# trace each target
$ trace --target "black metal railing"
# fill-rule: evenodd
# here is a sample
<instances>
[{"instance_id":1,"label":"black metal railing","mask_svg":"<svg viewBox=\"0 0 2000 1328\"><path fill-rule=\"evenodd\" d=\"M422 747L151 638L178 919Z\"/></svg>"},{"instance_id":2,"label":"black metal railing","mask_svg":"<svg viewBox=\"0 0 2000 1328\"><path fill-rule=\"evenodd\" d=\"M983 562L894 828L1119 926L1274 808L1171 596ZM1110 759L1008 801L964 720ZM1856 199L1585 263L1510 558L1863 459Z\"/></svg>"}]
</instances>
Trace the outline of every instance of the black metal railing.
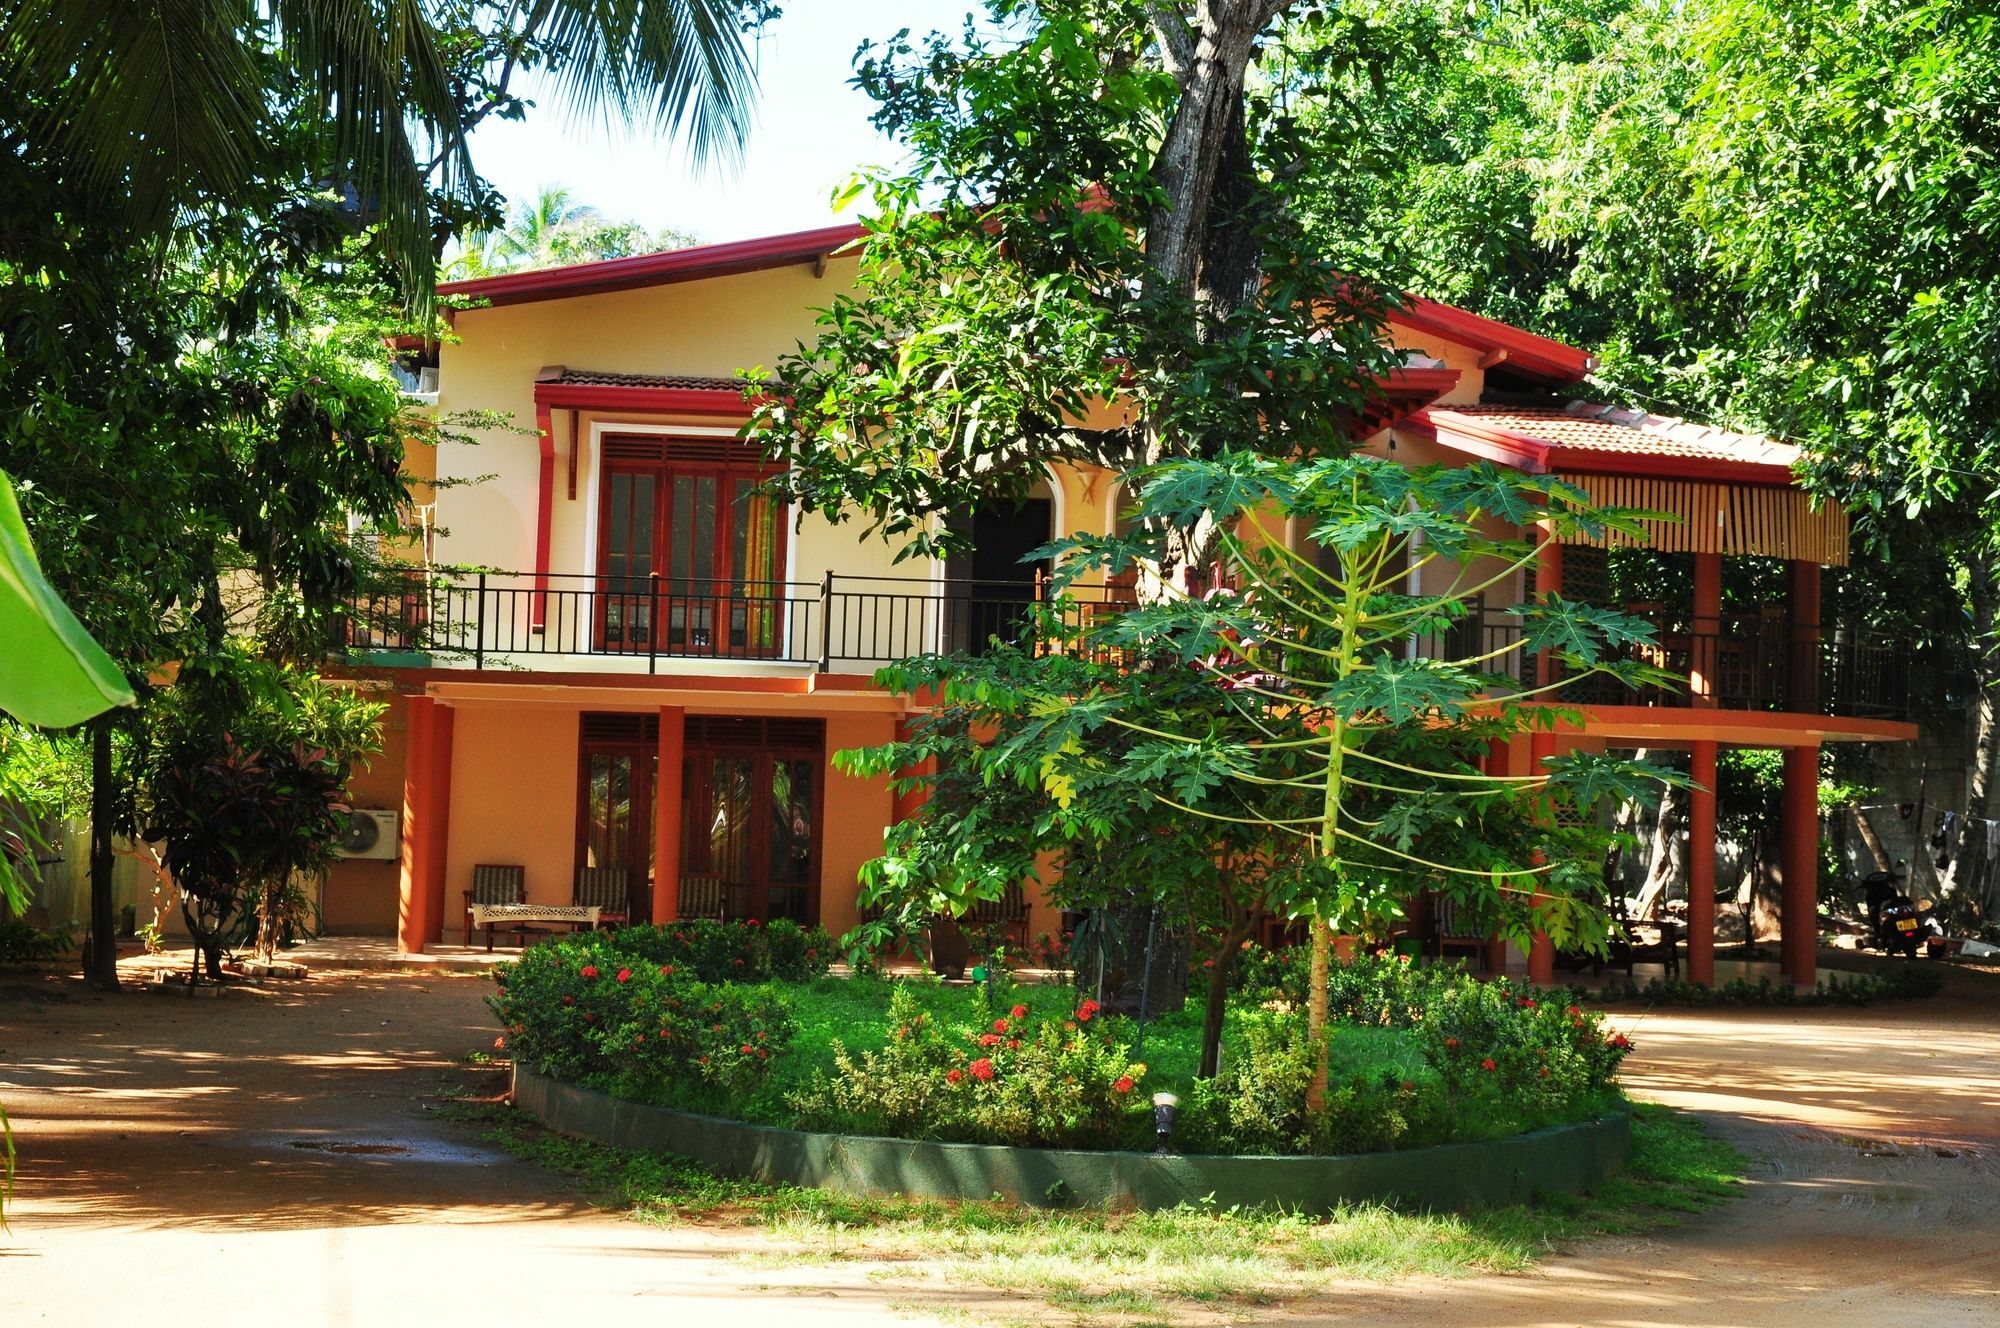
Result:
<instances>
[{"instance_id":1,"label":"black metal railing","mask_svg":"<svg viewBox=\"0 0 2000 1328\"><path fill-rule=\"evenodd\" d=\"M627 657L657 670L661 661L697 659L770 662L859 671L928 652L981 651L992 641L1023 642L1040 612L1054 612L1072 633L1131 603L1131 591L1118 587L1074 587L1058 598L1035 582L898 579L825 574L819 582L687 582L658 577L626 578L498 573L435 574L413 571L397 585L351 603L342 643L349 652L425 652L484 667L535 667L545 657ZM1634 688L1606 675L1578 676L1545 697L1570 703L1795 712L1902 718L1910 709L1908 651L1893 638L1839 623L1798 630L1782 613L1734 614L1697 625L1655 609L1653 641L1627 648L1627 657L1663 670L1675 681ZM1522 650L1523 620L1506 608L1480 603L1464 616L1413 638L1406 648L1423 658L1482 661L1476 666L1523 690L1561 680L1558 661Z\"/></svg>"},{"instance_id":2,"label":"black metal railing","mask_svg":"<svg viewBox=\"0 0 2000 1328\"><path fill-rule=\"evenodd\" d=\"M341 643L349 653L426 653L468 663L475 669L522 666L544 657L624 657L646 661L650 671L666 660L706 659L871 667L928 652L980 652L994 641L1025 642L1038 610L1058 613L1074 629L1127 593L1111 588L1081 588L1056 597L1035 582L924 580L827 575L812 582L689 582L660 577L626 578L484 572L445 575L414 571L389 586L349 602Z\"/></svg>"}]
</instances>

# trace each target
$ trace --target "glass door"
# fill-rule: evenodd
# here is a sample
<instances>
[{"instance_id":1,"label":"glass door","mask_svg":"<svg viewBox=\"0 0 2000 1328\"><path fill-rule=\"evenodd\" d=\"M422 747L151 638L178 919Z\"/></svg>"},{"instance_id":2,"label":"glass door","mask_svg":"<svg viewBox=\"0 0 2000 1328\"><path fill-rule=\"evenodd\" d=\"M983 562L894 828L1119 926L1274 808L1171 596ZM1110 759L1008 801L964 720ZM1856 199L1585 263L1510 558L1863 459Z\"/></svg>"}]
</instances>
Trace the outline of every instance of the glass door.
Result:
<instances>
[{"instance_id":1,"label":"glass door","mask_svg":"<svg viewBox=\"0 0 2000 1328\"><path fill-rule=\"evenodd\" d=\"M815 785L819 761L799 758L779 758L768 761L769 808L766 874L768 884L765 894L766 917L783 917L804 923L811 919L811 888L818 878Z\"/></svg>"},{"instance_id":2,"label":"glass door","mask_svg":"<svg viewBox=\"0 0 2000 1328\"><path fill-rule=\"evenodd\" d=\"M627 742L596 742L586 739L580 753L580 783L577 859L578 872L589 871L602 881L606 873L622 878L630 918L644 922L650 915L653 870L653 793L657 771L657 747Z\"/></svg>"},{"instance_id":3,"label":"glass door","mask_svg":"<svg viewBox=\"0 0 2000 1328\"><path fill-rule=\"evenodd\" d=\"M602 575L599 649L610 651L644 651L652 647L655 598L653 587L655 538L659 521L657 501L660 477L654 469L634 466L616 466L606 472L602 518L605 532L599 567Z\"/></svg>"}]
</instances>

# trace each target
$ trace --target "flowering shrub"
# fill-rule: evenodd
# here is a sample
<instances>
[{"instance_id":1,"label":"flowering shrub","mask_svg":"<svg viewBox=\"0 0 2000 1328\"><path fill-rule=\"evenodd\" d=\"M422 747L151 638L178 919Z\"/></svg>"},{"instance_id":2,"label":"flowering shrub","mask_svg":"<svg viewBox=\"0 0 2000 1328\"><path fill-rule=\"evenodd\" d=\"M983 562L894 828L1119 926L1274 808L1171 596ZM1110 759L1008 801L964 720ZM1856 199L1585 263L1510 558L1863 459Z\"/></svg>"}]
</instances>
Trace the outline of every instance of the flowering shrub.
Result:
<instances>
[{"instance_id":1,"label":"flowering shrub","mask_svg":"<svg viewBox=\"0 0 2000 1328\"><path fill-rule=\"evenodd\" d=\"M1092 1148L1113 1147L1135 1142L1145 1134L1147 1115L1139 1088L1147 1067L1129 1060L1120 1027L1101 1018L1095 1002L1084 1000L1068 1018L1036 1017L1025 1004L1000 1009L982 994L973 1002L973 1019L947 1025L921 1010L907 988L899 984L890 1000L890 1037L884 1049L855 1054L836 1041L832 1072L820 1072L787 1099L802 1128L950 1141Z\"/></svg>"},{"instance_id":2,"label":"flowering shrub","mask_svg":"<svg viewBox=\"0 0 2000 1328\"><path fill-rule=\"evenodd\" d=\"M1467 1109L1504 1106L1511 1113L1531 1118L1556 1119L1584 1108L1607 1088L1632 1043L1621 1034L1606 1034L1597 1016L1575 1005L1542 1000L1505 981L1485 983L1466 980L1435 993L1415 1029L1426 1056L1456 1103Z\"/></svg>"},{"instance_id":3,"label":"flowering shrub","mask_svg":"<svg viewBox=\"0 0 2000 1328\"><path fill-rule=\"evenodd\" d=\"M726 1109L759 1088L791 1039L792 1024L783 1004L768 987L708 983L673 965L656 965L580 937L577 944L549 944L529 948L518 962L495 972L500 991L488 1002L506 1028L505 1041L517 1063L561 1079L592 1084L622 1095L701 1109Z\"/></svg>"},{"instance_id":4,"label":"flowering shrub","mask_svg":"<svg viewBox=\"0 0 2000 1328\"><path fill-rule=\"evenodd\" d=\"M665 926L637 926L594 935L604 937L611 948L656 966L667 965L708 982L806 982L825 975L836 951L833 940L822 927L806 928L783 918L762 926L753 920L725 921L703 919L680 922Z\"/></svg>"}]
</instances>

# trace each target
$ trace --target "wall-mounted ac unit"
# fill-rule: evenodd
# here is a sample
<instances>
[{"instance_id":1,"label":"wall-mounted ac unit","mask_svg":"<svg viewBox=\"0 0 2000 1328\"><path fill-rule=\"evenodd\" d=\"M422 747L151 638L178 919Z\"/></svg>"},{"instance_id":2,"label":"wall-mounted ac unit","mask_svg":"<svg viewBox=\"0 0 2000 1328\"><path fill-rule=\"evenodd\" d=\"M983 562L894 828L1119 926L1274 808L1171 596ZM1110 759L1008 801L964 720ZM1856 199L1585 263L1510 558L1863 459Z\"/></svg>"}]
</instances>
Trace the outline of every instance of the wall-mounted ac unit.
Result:
<instances>
[{"instance_id":1,"label":"wall-mounted ac unit","mask_svg":"<svg viewBox=\"0 0 2000 1328\"><path fill-rule=\"evenodd\" d=\"M337 856L345 858L391 860L399 856L399 813L393 810L381 809L356 809L350 813L335 850Z\"/></svg>"}]
</instances>

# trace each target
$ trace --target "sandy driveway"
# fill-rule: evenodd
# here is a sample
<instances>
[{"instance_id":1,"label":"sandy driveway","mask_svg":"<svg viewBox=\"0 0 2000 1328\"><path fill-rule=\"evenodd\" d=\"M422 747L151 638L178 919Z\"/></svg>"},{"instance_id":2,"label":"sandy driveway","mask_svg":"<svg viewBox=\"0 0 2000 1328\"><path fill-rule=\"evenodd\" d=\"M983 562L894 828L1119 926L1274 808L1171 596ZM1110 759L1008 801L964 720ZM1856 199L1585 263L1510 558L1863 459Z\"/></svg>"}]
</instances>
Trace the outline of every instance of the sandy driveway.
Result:
<instances>
[{"instance_id":1,"label":"sandy driveway","mask_svg":"<svg viewBox=\"0 0 2000 1328\"><path fill-rule=\"evenodd\" d=\"M10 1232L0 1235L0 1323L131 1323L188 1303L190 1282L209 1288L230 1317L278 1315L288 1325L601 1323L600 1313L671 1312L682 1323L817 1325L928 1321L932 1292L878 1282L865 1266L742 1260L762 1235L700 1228L658 1229L591 1211L561 1179L470 1144L465 1128L432 1118L425 1102L456 1075L458 1057L493 1040L480 979L323 972L303 987L196 1002L150 995L95 996L74 982L0 973L0 1099L14 1117L22 1158ZM1596 1243L1529 1276L1450 1283L1356 1284L1325 1300L1260 1314L1289 1322L1503 1325L1636 1324L1690 1325L2000 1323L2000 976L1964 975L1952 999L1878 1010L1787 1015L1649 1016L1632 1021L1642 1049L1628 1069L1635 1092L1733 1117L1728 1130L1760 1160L1744 1201L1659 1238Z\"/></svg>"}]
</instances>

